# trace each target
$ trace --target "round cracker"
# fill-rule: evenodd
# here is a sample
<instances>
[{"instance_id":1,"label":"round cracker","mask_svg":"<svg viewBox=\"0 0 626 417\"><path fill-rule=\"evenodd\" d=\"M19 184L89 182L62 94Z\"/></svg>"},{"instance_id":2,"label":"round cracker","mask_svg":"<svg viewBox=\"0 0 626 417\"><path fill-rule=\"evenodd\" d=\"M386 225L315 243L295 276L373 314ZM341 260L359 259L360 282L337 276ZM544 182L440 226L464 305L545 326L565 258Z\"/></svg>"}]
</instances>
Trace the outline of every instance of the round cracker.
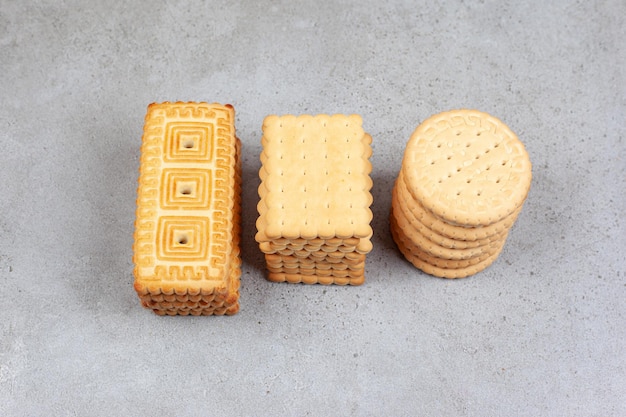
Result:
<instances>
[{"instance_id":1,"label":"round cracker","mask_svg":"<svg viewBox=\"0 0 626 417\"><path fill-rule=\"evenodd\" d=\"M422 234L411 228L409 223L401 212L398 207L392 207L391 214L394 219L397 223L397 227L401 229L408 240L425 252L432 256L443 259L454 260L459 260L468 259L480 256L487 252L492 251L499 241L492 242L488 245L473 248L459 249L452 249L441 246L430 240Z\"/></svg>"},{"instance_id":2,"label":"round cracker","mask_svg":"<svg viewBox=\"0 0 626 417\"><path fill-rule=\"evenodd\" d=\"M452 249L465 249L478 247L488 245L494 241L502 238L508 231L506 230L490 237L478 240L464 240L451 238L444 235L440 234L424 225L414 213L410 203L416 203L406 201L405 198L399 197L399 186L395 185L393 189L392 196L392 206L398 206L400 210L404 215L406 219L410 224L411 228L422 234L433 242L441 246Z\"/></svg>"},{"instance_id":3,"label":"round cracker","mask_svg":"<svg viewBox=\"0 0 626 417\"><path fill-rule=\"evenodd\" d=\"M417 127L406 146L402 167L408 189L423 206L437 217L448 223L459 226L483 226L495 223L509 216L524 202L529 190L532 176L530 159L523 145L512 131L498 119L486 113L473 110L453 110L432 116Z\"/></svg>"},{"instance_id":4,"label":"round cracker","mask_svg":"<svg viewBox=\"0 0 626 417\"><path fill-rule=\"evenodd\" d=\"M390 221L392 230L392 234L395 233L394 240L400 240L403 247L407 250L414 256L422 261L439 268L448 269L456 269L467 268L471 266L479 264L489 258L495 253L500 251L506 240L504 239L495 246L486 251L482 254L473 258L456 260L445 259L432 256L428 253L423 251L417 246L412 243L403 232L403 229L399 228L392 215Z\"/></svg>"},{"instance_id":5,"label":"round cracker","mask_svg":"<svg viewBox=\"0 0 626 417\"><path fill-rule=\"evenodd\" d=\"M428 228L444 236L454 239L469 241L478 240L491 240L498 235L509 230L515 222L521 210L523 205L520 205L512 214L498 222L486 226L476 227L466 227L449 224L435 216L421 205L410 192L405 182L403 172L400 172L395 186L397 187L399 197L411 202L411 209L415 217Z\"/></svg>"},{"instance_id":6,"label":"round cracker","mask_svg":"<svg viewBox=\"0 0 626 417\"><path fill-rule=\"evenodd\" d=\"M430 264L413 255L405 246L394 228L391 228L392 236L403 256L414 266L427 274L442 278L455 279L468 277L482 271L492 264L498 257L504 245L497 251L489 257L481 262L480 263L463 268L449 269L437 267Z\"/></svg>"}]
</instances>

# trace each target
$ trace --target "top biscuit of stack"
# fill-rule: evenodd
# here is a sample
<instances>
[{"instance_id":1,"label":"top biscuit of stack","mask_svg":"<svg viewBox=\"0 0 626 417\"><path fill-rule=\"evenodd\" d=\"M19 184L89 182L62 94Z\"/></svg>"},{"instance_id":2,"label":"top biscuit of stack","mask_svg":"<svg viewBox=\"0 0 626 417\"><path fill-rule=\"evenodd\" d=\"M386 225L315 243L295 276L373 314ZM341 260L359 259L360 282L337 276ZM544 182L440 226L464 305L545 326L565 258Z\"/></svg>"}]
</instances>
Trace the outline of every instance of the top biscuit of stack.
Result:
<instances>
[{"instance_id":1,"label":"top biscuit of stack","mask_svg":"<svg viewBox=\"0 0 626 417\"><path fill-rule=\"evenodd\" d=\"M524 203L531 184L531 164L526 150L515 134L501 121L488 114L474 110L454 110L435 115L426 120L413 132L405 151L402 170L408 190L421 205L443 221L453 225L467 227L482 227L501 221L514 213Z\"/></svg>"},{"instance_id":2,"label":"top biscuit of stack","mask_svg":"<svg viewBox=\"0 0 626 417\"><path fill-rule=\"evenodd\" d=\"M370 191L372 184L370 176L371 137L363 131L361 116L355 115L277 116L273 115L265 118L263 126L261 183L259 187L260 201L258 205L258 213L256 241L262 244L282 239L290 241L298 239L310 240L318 238L326 240L336 238L360 238L356 248L367 253L371 248L370 238L372 234L370 223L372 216L370 208L372 197Z\"/></svg>"},{"instance_id":3,"label":"top biscuit of stack","mask_svg":"<svg viewBox=\"0 0 626 417\"><path fill-rule=\"evenodd\" d=\"M135 229L134 258L135 288L147 307L158 310L164 307L159 304L163 294L190 295L212 295L205 304L197 306L205 314L223 314L224 304L226 315L238 310L239 260L238 233L240 170L239 153L240 143L235 134L234 111L231 105L199 103L166 103L149 105L144 127ZM166 306L183 315L190 306ZM215 310L207 303L216 302Z\"/></svg>"}]
</instances>

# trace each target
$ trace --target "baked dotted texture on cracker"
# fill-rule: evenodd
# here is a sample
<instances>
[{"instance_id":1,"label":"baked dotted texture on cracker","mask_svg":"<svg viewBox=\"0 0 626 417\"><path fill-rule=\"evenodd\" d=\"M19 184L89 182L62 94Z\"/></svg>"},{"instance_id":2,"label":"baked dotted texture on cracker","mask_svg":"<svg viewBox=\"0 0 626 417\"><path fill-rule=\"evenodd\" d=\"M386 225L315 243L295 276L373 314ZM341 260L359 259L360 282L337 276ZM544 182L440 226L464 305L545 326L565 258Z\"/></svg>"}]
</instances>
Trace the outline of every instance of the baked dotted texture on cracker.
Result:
<instances>
[{"instance_id":1,"label":"baked dotted texture on cracker","mask_svg":"<svg viewBox=\"0 0 626 417\"><path fill-rule=\"evenodd\" d=\"M521 142L501 121L487 114L473 110L455 110L435 115L423 122L413 133L406 148L401 169L393 188L390 218L390 228L393 239L406 259L427 274L447 278L462 278L481 272L495 261L505 245L509 231L520 213L529 190L531 179L531 165L527 154Z\"/></svg>"},{"instance_id":2,"label":"baked dotted texture on cracker","mask_svg":"<svg viewBox=\"0 0 626 417\"><path fill-rule=\"evenodd\" d=\"M370 173L371 137L363 131L361 117L357 115L338 115L298 116L266 116L263 126L263 143L260 195L257 241L263 242L283 237L289 239L300 238L309 239L320 237L324 239L353 237L366 238L372 235L370 224L372 217L370 206L372 202Z\"/></svg>"},{"instance_id":3,"label":"baked dotted texture on cracker","mask_svg":"<svg viewBox=\"0 0 626 417\"><path fill-rule=\"evenodd\" d=\"M453 110L432 116L417 127L407 145L403 161L403 172L407 187L419 203L438 217L450 224L475 227L488 225L497 222L510 215L524 202L531 184L531 164L526 150L515 134L500 120L488 114L474 110Z\"/></svg>"},{"instance_id":4,"label":"baked dotted texture on cracker","mask_svg":"<svg viewBox=\"0 0 626 417\"><path fill-rule=\"evenodd\" d=\"M267 279L276 282L314 284L359 285L364 282L365 256L372 248L371 209L372 197L370 191L372 184L370 176L371 137L363 131L361 117L356 115L341 115L267 116L263 126L259 195L256 241L265 256L268 272Z\"/></svg>"},{"instance_id":5,"label":"baked dotted texture on cracker","mask_svg":"<svg viewBox=\"0 0 626 417\"><path fill-rule=\"evenodd\" d=\"M202 103L165 103L149 105L145 121L142 145L134 240L134 286L144 306L161 315L190 314L198 315L233 314L238 311L239 282L241 261L239 255L240 189L240 142L235 134L233 106Z\"/></svg>"},{"instance_id":6,"label":"baked dotted texture on cracker","mask_svg":"<svg viewBox=\"0 0 626 417\"><path fill-rule=\"evenodd\" d=\"M522 208L522 204L511 214L495 223L492 223L486 226L470 227L451 224L442 219L437 218L433 213L424 208L420 202L414 199L407 187L401 170L394 187L400 197L406 203L410 201L410 209L415 216L425 226L435 232L439 233L444 236L462 241L491 240L508 231L517 218Z\"/></svg>"}]
</instances>

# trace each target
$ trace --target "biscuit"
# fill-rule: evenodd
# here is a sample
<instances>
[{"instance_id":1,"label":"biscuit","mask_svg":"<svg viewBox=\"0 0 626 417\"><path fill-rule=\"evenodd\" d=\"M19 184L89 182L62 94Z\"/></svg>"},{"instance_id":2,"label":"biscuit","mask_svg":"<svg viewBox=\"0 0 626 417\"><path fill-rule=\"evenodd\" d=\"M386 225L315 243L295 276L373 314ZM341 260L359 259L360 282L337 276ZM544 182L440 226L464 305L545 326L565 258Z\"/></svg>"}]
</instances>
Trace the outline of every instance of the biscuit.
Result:
<instances>
[{"instance_id":1,"label":"biscuit","mask_svg":"<svg viewBox=\"0 0 626 417\"><path fill-rule=\"evenodd\" d=\"M399 229L412 243L423 251L434 257L451 260L460 260L474 258L492 250L500 243L501 239L491 242L487 245L462 249L453 249L441 246L430 240L422 234L411 228L409 223L402 214L398 207L394 206L391 211Z\"/></svg>"},{"instance_id":2,"label":"biscuit","mask_svg":"<svg viewBox=\"0 0 626 417\"><path fill-rule=\"evenodd\" d=\"M266 251L263 251L266 255L273 254L284 256L294 256L299 258L303 258L312 257L320 259L321 258L338 258L357 259L360 257L358 255L366 256L366 253L361 253L357 251L353 252L339 251L332 252L328 252L321 250L313 252L309 252L305 250L295 250L287 248L286 249Z\"/></svg>"},{"instance_id":3,"label":"biscuit","mask_svg":"<svg viewBox=\"0 0 626 417\"><path fill-rule=\"evenodd\" d=\"M499 252L504 244L506 239L496 242L491 246L475 256L470 258L458 259L452 259L436 257L427 252L422 250L419 246L415 245L398 224L392 212L390 219L391 228L393 228L392 235L396 241L401 246L412 255L433 266L445 269L453 269L466 268L480 263L491 257L494 253Z\"/></svg>"},{"instance_id":4,"label":"biscuit","mask_svg":"<svg viewBox=\"0 0 626 417\"><path fill-rule=\"evenodd\" d=\"M329 262L325 260L319 261L313 260L309 258L300 259L295 257L285 256L276 257L272 255L266 255L266 264L275 268L287 267L291 268L298 267L304 267L324 269L328 269L343 270L347 269L356 270L363 269L365 265L365 260L358 262Z\"/></svg>"},{"instance_id":5,"label":"biscuit","mask_svg":"<svg viewBox=\"0 0 626 417\"><path fill-rule=\"evenodd\" d=\"M493 224L513 214L523 203L529 191L532 175L529 157L523 145L512 131L498 119L485 113L473 110L454 110L432 116L419 125L412 135L405 149L402 168L407 188L419 203L436 217L452 225L477 227Z\"/></svg>"},{"instance_id":6,"label":"biscuit","mask_svg":"<svg viewBox=\"0 0 626 417\"><path fill-rule=\"evenodd\" d=\"M266 253L273 253L277 251L284 250L304 251L311 252L321 251L328 252L333 252L337 251L346 252L352 252L359 251L358 243L360 243L360 239L355 239L356 243L348 245L349 244L329 244L317 242L313 243L309 243L309 241L289 243L279 242L268 242L268 244L263 246L268 252Z\"/></svg>"},{"instance_id":7,"label":"biscuit","mask_svg":"<svg viewBox=\"0 0 626 417\"><path fill-rule=\"evenodd\" d=\"M372 181L370 177L371 136L363 130L361 117L356 115L307 115L299 116L266 116L263 126L260 178L256 241L266 257L268 279L272 281L332 284L332 283L357 285L363 282L365 256L372 250L371 205L373 199L371 193Z\"/></svg>"},{"instance_id":8,"label":"biscuit","mask_svg":"<svg viewBox=\"0 0 626 417\"><path fill-rule=\"evenodd\" d=\"M268 265L267 268L270 273L286 273L308 275L315 275L335 277L358 277L362 276L364 271L363 268L356 270L344 269L320 268L304 266L300 267L276 267Z\"/></svg>"},{"instance_id":9,"label":"biscuit","mask_svg":"<svg viewBox=\"0 0 626 417\"><path fill-rule=\"evenodd\" d=\"M260 201L258 205L259 214L256 238L258 242L265 242L280 238L294 239L368 238L373 233L370 224L372 214L370 207L372 202L370 173L371 137L364 132L360 116L329 115L307 116L288 116L267 116L263 123L261 183L259 187Z\"/></svg>"},{"instance_id":10,"label":"biscuit","mask_svg":"<svg viewBox=\"0 0 626 417\"><path fill-rule=\"evenodd\" d=\"M515 222L523 206L518 207L513 213L500 221L491 224L487 226L477 227L473 227L453 225L435 217L434 214L425 209L410 193L406 186L402 172L401 170L395 185L398 191L398 196L411 204L410 208L415 217L426 227L439 234L452 239L467 241L486 240L491 240L506 231L510 229Z\"/></svg>"},{"instance_id":11,"label":"biscuit","mask_svg":"<svg viewBox=\"0 0 626 417\"><path fill-rule=\"evenodd\" d=\"M464 278L473 275L482 271L491 265L498 257L503 247L503 245L487 258L476 264L465 267L457 268L448 268L435 266L421 259L413 254L405 245L405 241L395 227L391 227L392 236L400 251L409 262L414 266L427 274L442 278L451 278L449 279Z\"/></svg>"},{"instance_id":12,"label":"biscuit","mask_svg":"<svg viewBox=\"0 0 626 417\"><path fill-rule=\"evenodd\" d=\"M145 121L142 144L133 251L134 269L134 285L143 306L161 315L208 315L235 314L239 308L240 267L241 263L239 246L240 220L241 144L235 133L234 110L230 105L199 103L165 103L149 105Z\"/></svg>"},{"instance_id":13,"label":"biscuit","mask_svg":"<svg viewBox=\"0 0 626 417\"><path fill-rule=\"evenodd\" d=\"M424 225L416 216L414 212L415 208L415 202L409 202L399 196L399 187L397 184L392 191L392 206L397 207L404 216L406 220L410 225L410 228L423 235L429 240L440 246L452 249L465 249L478 247L488 245L495 240L502 238L508 232L505 231L493 236L479 240L462 240L456 239L440 234ZM463 237L467 238L470 233L464 233ZM409 206L413 203L413 207Z\"/></svg>"},{"instance_id":14,"label":"biscuit","mask_svg":"<svg viewBox=\"0 0 626 417\"><path fill-rule=\"evenodd\" d=\"M353 277L339 277L315 275L308 275L284 273L275 273L269 272L267 276L267 280L274 282L300 283L309 284L319 284L328 285L332 284L339 285L362 285L364 281L364 275Z\"/></svg>"}]
</instances>

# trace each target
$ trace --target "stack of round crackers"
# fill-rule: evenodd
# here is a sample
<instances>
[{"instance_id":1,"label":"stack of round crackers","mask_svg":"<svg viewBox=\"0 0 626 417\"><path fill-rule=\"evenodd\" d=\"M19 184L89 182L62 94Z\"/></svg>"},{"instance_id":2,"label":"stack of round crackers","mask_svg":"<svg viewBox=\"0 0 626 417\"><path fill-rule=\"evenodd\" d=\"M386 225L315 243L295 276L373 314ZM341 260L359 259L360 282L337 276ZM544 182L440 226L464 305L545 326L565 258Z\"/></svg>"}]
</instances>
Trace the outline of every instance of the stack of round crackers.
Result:
<instances>
[{"instance_id":1,"label":"stack of round crackers","mask_svg":"<svg viewBox=\"0 0 626 417\"><path fill-rule=\"evenodd\" d=\"M414 266L431 275L447 278L463 278L482 271L494 262L503 248L509 231L520 213L531 184L531 164L526 150L515 134L497 118L476 110L455 110L434 115L417 127L407 144L401 170L394 186L390 219L392 236L403 254Z\"/></svg>"},{"instance_id":2,"label":"stack of round crackers","mask_svg":"<svg viewBox=\"0 0 626 417\"><path fill-rule=\"evenodd\" d=\"M368 239L349 238L345 239L333 238L326 240L316 238L308 240L300 238L288 239L280 238L260 246L265 255L268 272L268 279L272 281L313 284L318 283L322 284L359 285L363 283L366 254L370 248L361 249L362 243L370 243Z\"/></svg>"}]
</instances>

